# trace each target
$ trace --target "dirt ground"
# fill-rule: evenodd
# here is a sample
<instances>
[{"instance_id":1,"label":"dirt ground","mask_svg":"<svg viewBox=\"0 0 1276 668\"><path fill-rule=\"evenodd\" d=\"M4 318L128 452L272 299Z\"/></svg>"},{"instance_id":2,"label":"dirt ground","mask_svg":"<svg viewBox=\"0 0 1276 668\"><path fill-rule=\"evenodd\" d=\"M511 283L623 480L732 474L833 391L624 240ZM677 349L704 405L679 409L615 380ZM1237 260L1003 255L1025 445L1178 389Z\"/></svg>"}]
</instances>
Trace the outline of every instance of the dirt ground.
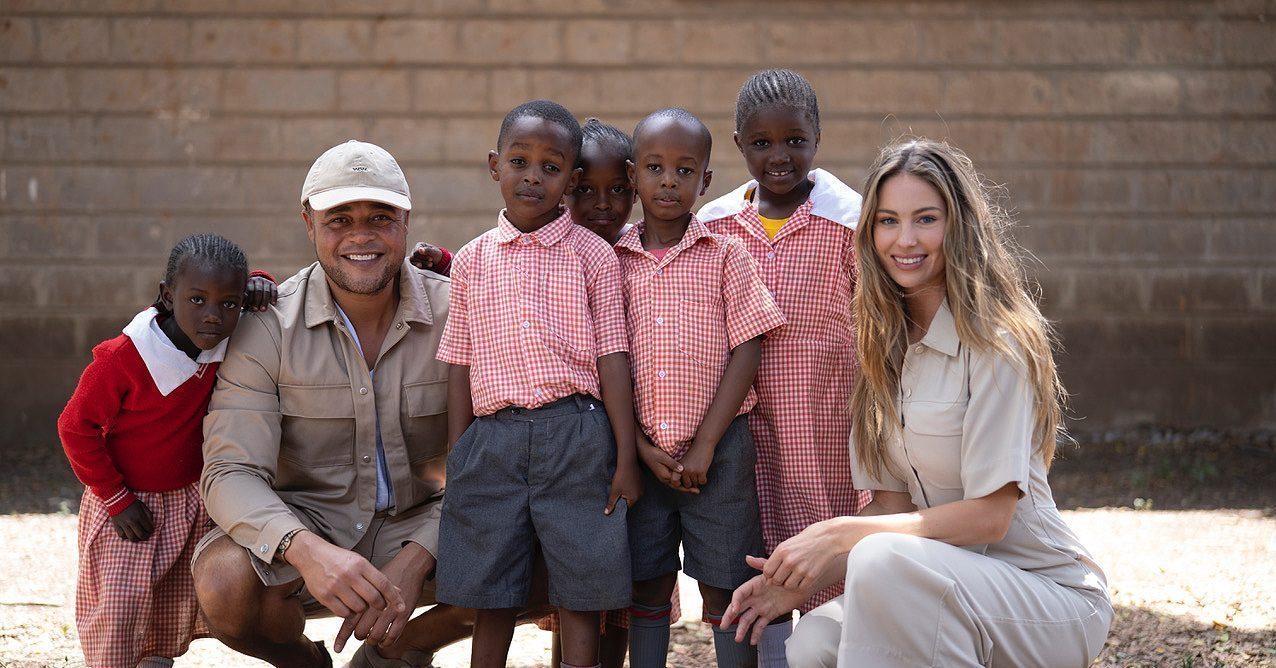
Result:
<instances>
[{"instance_id":1,"label":"dirt ground","mask_svg":"<svg viewBox=\"0 0 1276 668\"><path fill-rule=\"evenodd\" d=\"M1080 447L1063 449L1051 481L1066 518L1107 571L1118 615L1097 667L1276 667L1276 435L1270 433L1186 432L1146 429L1085 436ZM75 515L80 489L58 452L47 447L9 454L0 476L0 618L0 666L82 666L73 620L75 557ZM710 629L698 622L700 607L691 582L683 582L684 622L674 631L670 666L713 666ZM547 666L549 634L524 625L516 634L510 666ZM209 640L199 640L177 666L261 666ZM439 668L466 666L469 650L467 642L446 649L435 659ZM337 629L334 620L317 620L307 625L312 638L331 638ZM336 659L349 658L352 648Z\"/></svg>"}]
</instances>

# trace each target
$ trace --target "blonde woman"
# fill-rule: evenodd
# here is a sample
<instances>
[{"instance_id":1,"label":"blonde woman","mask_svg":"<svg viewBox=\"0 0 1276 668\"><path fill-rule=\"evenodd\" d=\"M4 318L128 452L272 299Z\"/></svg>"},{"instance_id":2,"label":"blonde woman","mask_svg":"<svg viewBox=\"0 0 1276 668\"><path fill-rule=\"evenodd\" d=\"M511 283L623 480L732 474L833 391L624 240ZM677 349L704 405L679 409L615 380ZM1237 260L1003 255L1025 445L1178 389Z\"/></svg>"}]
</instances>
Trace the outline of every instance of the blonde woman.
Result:
<instances>
[{"instance_id":1,"label":"blonde woman","mask_svg":"<svg viewBox=\"0 0 1276 668\"><path fill-rule=\"evenodd\" d=\"M1060 424L1063 394L1051 350L1051 330L1026 289L1022 269L1002 231L1006 223L966 156L948 144L913 139L884 149L869 173L856 237L858 286L853 305L860 370L853 393L852 472L856 488L874 490L874 499L859 515L818 522L777 547L768 559L749 559L762 573L736 591L723 623L739 622L738 636L758 638L769 620L844 577L846 595L803 616L787 646L790 666L1002 666L1083 667L1101 651L1113 615L1103 573L1058 514L1046 478Z\"/></svg>"}]
</instances>

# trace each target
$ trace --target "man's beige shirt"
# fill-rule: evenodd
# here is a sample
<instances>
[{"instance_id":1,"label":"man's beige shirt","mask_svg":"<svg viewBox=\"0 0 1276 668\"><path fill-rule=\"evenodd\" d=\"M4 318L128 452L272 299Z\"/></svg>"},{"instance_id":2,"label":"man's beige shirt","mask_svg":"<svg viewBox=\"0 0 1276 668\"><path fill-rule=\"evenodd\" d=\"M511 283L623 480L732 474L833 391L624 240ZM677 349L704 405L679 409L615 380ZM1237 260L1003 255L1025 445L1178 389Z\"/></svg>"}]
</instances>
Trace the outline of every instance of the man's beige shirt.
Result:
<instances>
[{"instance_id":1,"label":"man's beige shirt","mask_svg":"<svg viewBox=\"0 0 1276 668\"><path fill-rule=\"evenodd\" d=\"M413 541L437 554L439 512L445 482L447 365L435 360L448 309L449 280L403 263L399 279L400 303L371 375L354 339L341 321L322 267L314 263L280 285L278 304L264 313L245 313L231 341L205 421L204 466L200 489L211 518L239 544L264 561L270 562L282 537L292 529L308 528L344 549L356 545L373 521L376 492L376 430L379 417L386 462L394 493L392 514L426 513Z\"/></svg>"}]
</instances>

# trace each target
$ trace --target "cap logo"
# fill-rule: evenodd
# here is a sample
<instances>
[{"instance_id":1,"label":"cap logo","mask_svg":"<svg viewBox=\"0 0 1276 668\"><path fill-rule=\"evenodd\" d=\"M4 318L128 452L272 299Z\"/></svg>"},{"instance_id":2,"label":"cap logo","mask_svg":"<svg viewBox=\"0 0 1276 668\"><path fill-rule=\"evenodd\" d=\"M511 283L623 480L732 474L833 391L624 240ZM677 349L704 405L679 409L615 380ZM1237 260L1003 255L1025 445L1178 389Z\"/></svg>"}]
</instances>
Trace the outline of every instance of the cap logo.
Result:
<instances>
[{"instance_id":1,"label":"cap logo","mask_svg":"<svg viewBox=\"0 0 1276 668\"><path fill-rule=\"evenodd\" d=\"M359 172L368 172L369 168L365 166L356 166L351 168L352 171Z\"/></svg>"}]
</instances>

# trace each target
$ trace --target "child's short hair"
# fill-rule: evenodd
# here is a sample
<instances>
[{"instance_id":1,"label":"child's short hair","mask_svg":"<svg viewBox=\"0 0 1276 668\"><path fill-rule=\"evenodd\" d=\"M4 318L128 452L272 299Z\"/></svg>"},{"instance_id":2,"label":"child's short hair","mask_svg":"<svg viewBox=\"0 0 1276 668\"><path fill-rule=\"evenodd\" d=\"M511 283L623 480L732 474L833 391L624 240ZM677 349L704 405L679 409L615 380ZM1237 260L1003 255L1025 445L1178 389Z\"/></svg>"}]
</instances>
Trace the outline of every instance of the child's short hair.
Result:
<instances>
[{"instance_id":1,"label":"child's short hair","mask_svg":"<svg viewBox=\"0 0 1276 668\"><path fill-rule=\"evenodd\" d=\"M604 123L599 118L589 117L582 127L583 140L592 141L601 145L614 147L629 159L633 157L633 140L628 134L614 126Z\"/></svg>"},{"instance_id":2,"label":"child's short hair","mask_svg":"<svg viewBox=\"0 0 1276 668\"><path fill-rule=\"evenodd\" d=\"M735 120L737 132L741 129L757 110L763 107L775 105L787 106L804 113L812 123L816 132L820 129L818 104L816 94L810 83L801 75L789 69L768 69L757 72L747 80L740 90L737 98Z\"/></svg>"},{"instance_id":3,"label":"child's short hair","mask_svg":"<svg viewBox=\"0 0 1276 668\"><path fill-rule=\"evenodd\" d=\"M701 135L705 146L706 160L710 157L712 148L712 136L710 131L700 119L690 112L684 109L676 107L667 107L653 112L644 118L636 125L633 135L633 140L636 144L644 127L650 122L662 118L667 118L685 122L696 128Z\"/></svg>"},{"instance_id":4,"label":"child's short hair","mask_svg":"<svg viewBox=\"0 0 1276 668\"><path fill-rule=\"evenodd\" d=\"M548 122L558 125L568 131L571 143L578 159L580 153L583 136L581 125L573 114L560 104L549 100L538 99L520 104L506 114L501 124L498 135L497 146L497 152L504 150L507 135L510 129L517 120L526 117L540 118Z\"/></svg>"},{"instance_id":5,"label":"child's short hair","mask_svg":"<svg viewBox=\"0 0 1276 668\"><path fill-rule=\"evenodd\" d=\"M243 276L245 283L248 277L248 262L245 254L237 245L225 238L215 234L200 233L188 236L177 243L169 255L164 280L166 285L173 286L175 277L189 261L197 260L219 268L225 268ZM160 312L167 312L161 299L157 299L154 305Z\"/></svg>"}]
</instances>

